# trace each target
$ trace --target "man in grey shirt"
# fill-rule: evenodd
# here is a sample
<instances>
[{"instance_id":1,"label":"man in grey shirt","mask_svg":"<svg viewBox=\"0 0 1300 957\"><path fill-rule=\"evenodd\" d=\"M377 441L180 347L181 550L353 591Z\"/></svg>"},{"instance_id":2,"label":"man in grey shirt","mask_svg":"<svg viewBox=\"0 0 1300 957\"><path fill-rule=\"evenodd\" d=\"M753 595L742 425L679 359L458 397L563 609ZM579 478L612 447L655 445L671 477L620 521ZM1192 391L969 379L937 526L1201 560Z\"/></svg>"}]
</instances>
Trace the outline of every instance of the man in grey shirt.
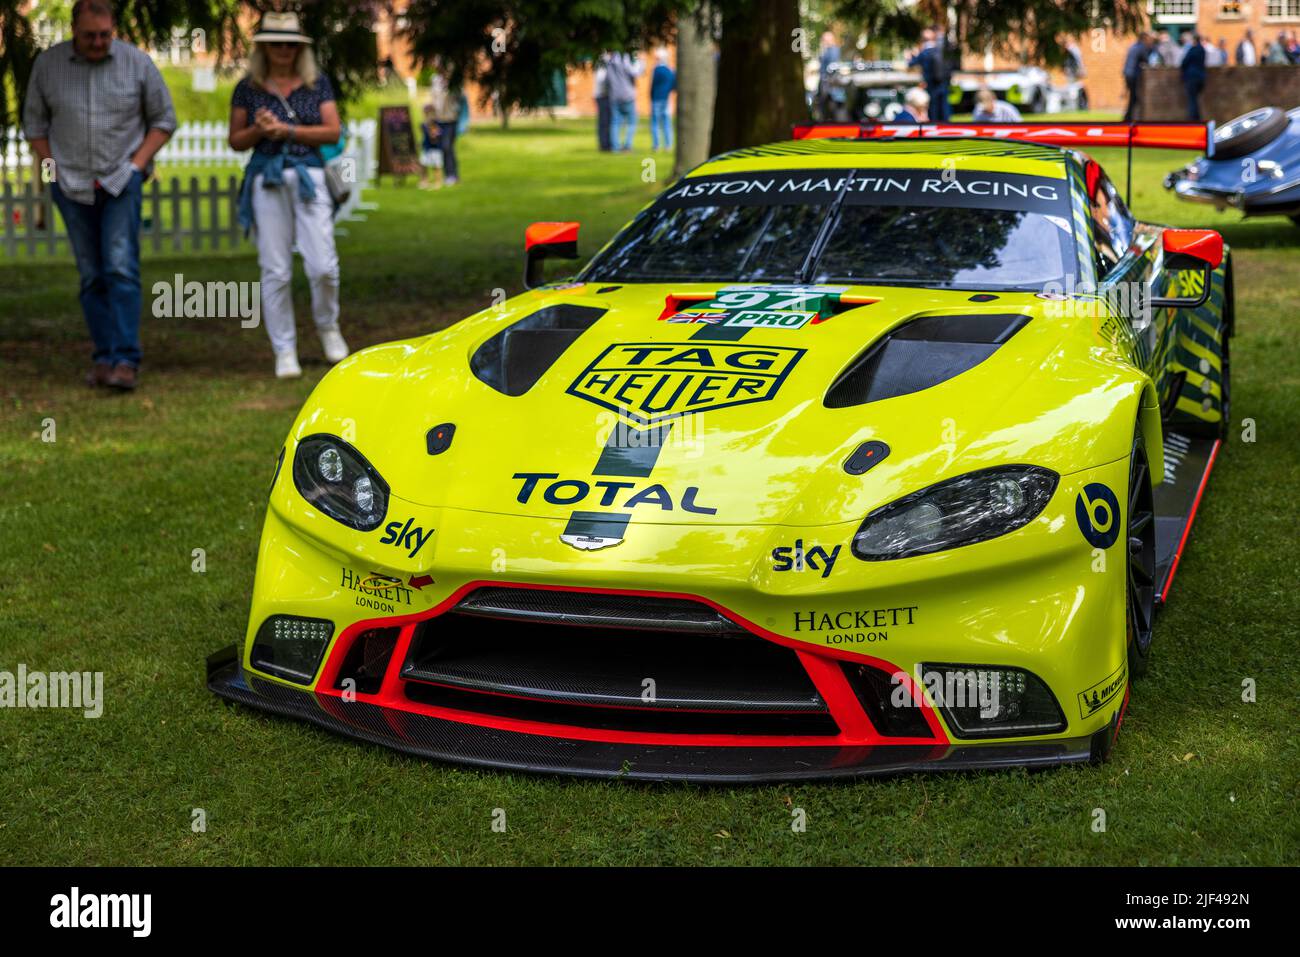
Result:
<instances>
[{"instance_id":1,"label":"man in grey shirt","mask_svg":"<svg viewBox=\"0 0 1300 957\"><path fill-rule=\"evenodd\" d=\"M108 0L77 0L72 9L72 39L51 47L35 59L23 111L24 134L45 167L53 162L52 196L63 217L80 274L80 301L94 345L93 368L87 379L92 385L134 389L141 357L139 330L142 296L139 263L139 240L143 181L151 172L153 158L177 125L170 95L159 71L145 52L114 38L115 16Z\"/></svg>"},{"instance_id":2,"label":"man in grey shirt","mask_svg":"<svg viewBox=\"0 0 1300 957\"><path fill-rule=\"evenodd\" d=\"M606 85L612 113L612 126L611 137L614 150L624 152L631 150L637 122L636 103L636 81L643 69L638 56L625 53L612 53L606 62Z\"/></svg>"}]
</instances>

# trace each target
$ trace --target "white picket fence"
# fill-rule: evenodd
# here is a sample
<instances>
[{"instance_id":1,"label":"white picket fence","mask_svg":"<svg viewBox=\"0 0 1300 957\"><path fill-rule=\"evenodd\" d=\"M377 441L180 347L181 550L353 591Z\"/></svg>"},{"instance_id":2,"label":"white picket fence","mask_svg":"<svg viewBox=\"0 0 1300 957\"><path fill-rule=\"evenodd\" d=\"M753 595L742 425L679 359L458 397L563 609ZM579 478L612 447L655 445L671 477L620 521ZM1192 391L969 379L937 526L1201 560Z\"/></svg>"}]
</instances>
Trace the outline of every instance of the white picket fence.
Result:
<instances>
[{"instance_id":1,"label":"white picket fence","mask_svg":"<svg viewBox=\"0 0 1300 957\"><path fill-rule=\"evenodd\" d=\"M0 247L11 255L17 250L54 253L67 246L60 219L53 212L28 143L11 132L0 145ZM221 122L182 123L157 156L156 164L170 173L180 169L242 169L251 154L234 152L227 143L228 127ZM363 192L374 184L377 166L377 120L366 119L345 123L346 143L339 160L353 189L335 218L337 233L346 234L345 222L365 219L365 214L377 207L363 199ZM193 176L184 187L173 178L167 190L160 190L157 180L147 192L146 205L162 203L169 207L194 209L196 220L199 207L223 210L219 222L215 211L204 234L216 242L218 236L237 242L237 233L226 213L237 200L238 177L209 177L206 185ZM155 249L165 240L172 248L181 249L182 240L198 241L197 223L182 224L181 216L149 216L146 208L145 242L152 240ZM30 229L40 235L25 235Z\"/></svg>"}]
</instances>

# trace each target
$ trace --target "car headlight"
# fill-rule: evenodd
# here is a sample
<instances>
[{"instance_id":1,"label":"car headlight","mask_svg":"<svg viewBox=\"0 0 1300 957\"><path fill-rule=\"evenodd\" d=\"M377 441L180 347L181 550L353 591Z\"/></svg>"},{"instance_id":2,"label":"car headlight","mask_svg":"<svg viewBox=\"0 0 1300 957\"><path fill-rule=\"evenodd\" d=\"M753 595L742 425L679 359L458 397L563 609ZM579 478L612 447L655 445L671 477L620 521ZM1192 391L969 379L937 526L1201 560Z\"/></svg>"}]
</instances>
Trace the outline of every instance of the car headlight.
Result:
<instances>
[{"instance_id":1,"label":"car headlight","mask_svg":"<svg viewBox=\"0 0 1300 957\"><path fill-rule=\"evenodd\" d=\"M1021 528L1039 515L1049 502L1060 478L1055 472L1038 466L1018 465L986 469L947 480L897 500L868 514L851 543L854 556L864 561L881 561L940 551L991 539Z\"/></svg>"},{"instance_id":2,"label":"car headlight","mask_svg":"<svg viewBox=\"0 0 1300 957\"><path fill-rule=\"evenodd\" d=\"M335 436L321 434L307 437L298 444L293 465L293 480L300 494L323 513L345 525L363 531L369 531L378 527L385 517L389 492L388 486L375 470L356 449Z\"/></svg>"}]
</instances>

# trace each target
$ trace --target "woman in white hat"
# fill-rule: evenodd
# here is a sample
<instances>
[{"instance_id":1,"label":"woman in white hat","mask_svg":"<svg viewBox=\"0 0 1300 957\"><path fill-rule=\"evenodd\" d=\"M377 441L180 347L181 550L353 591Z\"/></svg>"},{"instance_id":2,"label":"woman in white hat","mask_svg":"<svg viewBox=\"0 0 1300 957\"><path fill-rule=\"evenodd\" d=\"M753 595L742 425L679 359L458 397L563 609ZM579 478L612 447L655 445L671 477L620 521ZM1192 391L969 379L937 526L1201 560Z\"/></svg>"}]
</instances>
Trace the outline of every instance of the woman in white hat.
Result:
<instances>
[{"instance_id":1,"label":"woman in white hat","mask_svg":"<svg viewBox=\"0 0 1300 957\"><path fill-rule=\"evenodd\" d=\"M255 226L261 277L262 315L275 355L275 374L281 378L300 376L291 289L294 244L301 252L310 287L313 318L327 359L334 363L348 356L348 348L338 329L339 268L333 233L333 204L325 180L321 147L339 141L340 121L331 84L318 69L309 38L301 32L297 14L267 12L256 35L247 74L236 87L232 99L229 141L233 149L255 151L245 171L239 204L239 220L244 227Z\"/></svg>"}]
</instances>

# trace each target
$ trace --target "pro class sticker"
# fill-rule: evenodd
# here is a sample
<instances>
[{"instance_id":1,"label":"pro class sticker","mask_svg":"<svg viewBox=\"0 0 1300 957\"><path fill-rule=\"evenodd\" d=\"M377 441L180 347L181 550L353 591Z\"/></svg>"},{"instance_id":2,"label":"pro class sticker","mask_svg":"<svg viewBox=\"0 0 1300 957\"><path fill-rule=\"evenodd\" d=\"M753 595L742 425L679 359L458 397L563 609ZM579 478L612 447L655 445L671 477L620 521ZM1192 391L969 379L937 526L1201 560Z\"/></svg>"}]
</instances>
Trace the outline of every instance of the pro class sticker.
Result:
<instances>
[{"instance_id":1,"label":"pro class sticker","mask_svg":"<svg viewBox=\"0 0 1300 957\"><path fill-rule=\"evenodd\" d=\"M1078 694L1081 719L1086 719L1104 708L1122 692L1126 686L1127 672L1127 664L1123 662L1118 669L1105 679L1097 684Z\"/></svg>"},{"instance_id":2,"label":"pro class sticker","mask_svg":"<svg viewBox=\"0 0 1300 957\"><path fill-rule=\"evenodd\" d=\"M835 305L848 287L836 286L749 286L745 287L727 287L718 291L713 299L688 308L666 317L669 323L697 323L720 324L732 327L788 330L799 329L810 323L817 324L833 315Z\"/></svg>"},{"instance_id":3,"label":"pro class sticker","mask_svg":"<svg viewBox=\"0 0 1300 957\"><path fill-rule=\"evenodd\" d=\"M1120 534L1121 520L1117 498L1107 485L1099 483L1090 483L1083 488L1076 500L1076 517L1080 530L1087 541L1096 548L1107 549L1114 544Z\"/></svg>"}]
</instances>

